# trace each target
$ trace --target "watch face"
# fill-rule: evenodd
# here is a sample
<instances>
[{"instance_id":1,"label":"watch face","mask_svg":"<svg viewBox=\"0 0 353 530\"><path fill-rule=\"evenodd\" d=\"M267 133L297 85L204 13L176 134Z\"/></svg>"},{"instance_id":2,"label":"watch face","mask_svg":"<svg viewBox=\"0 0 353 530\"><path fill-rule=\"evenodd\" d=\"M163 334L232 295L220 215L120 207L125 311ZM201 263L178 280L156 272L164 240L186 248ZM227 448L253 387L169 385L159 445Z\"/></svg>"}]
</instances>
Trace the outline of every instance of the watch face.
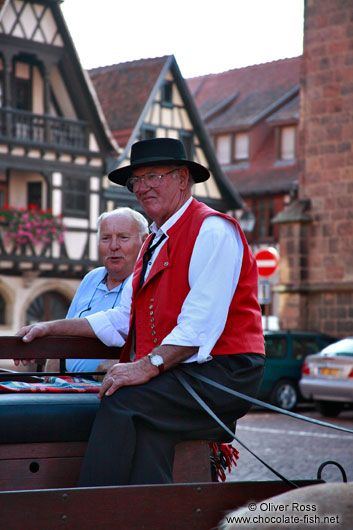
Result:
<instances>
[{"instance_id":1,"label":"watch face","mask_svg":"<svg viewBox=\"0 0 353 530\"><path fill-rule=\"evenodd\" d=\"M151 359L151 363L155 366L157 366L157 367L163 364L163 362L164 362L162 357L158 355L154 355L149 359Z\"/></svg>"}]
</instances>

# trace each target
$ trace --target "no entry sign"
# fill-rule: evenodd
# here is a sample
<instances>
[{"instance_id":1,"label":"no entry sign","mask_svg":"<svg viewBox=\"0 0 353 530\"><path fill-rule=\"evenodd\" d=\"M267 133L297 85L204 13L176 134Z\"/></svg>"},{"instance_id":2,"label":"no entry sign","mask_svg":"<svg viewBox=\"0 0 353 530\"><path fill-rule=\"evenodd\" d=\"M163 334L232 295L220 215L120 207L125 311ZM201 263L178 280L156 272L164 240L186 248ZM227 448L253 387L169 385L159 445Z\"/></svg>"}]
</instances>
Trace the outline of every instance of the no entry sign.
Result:
<instances>
[{"instance_id":1,"label":"no entry sign","mask_svg":"<svg viewBox=\"0 0 353 530\"><path fill-rule=\"evenodd\" d=\"M272 275L276 270L278 266L279 262L278 256L276 251L271 249L265 249L259 251L255 256L256 261L258 267L259 275L265 277Z\"/></svg>"}]
</instances>

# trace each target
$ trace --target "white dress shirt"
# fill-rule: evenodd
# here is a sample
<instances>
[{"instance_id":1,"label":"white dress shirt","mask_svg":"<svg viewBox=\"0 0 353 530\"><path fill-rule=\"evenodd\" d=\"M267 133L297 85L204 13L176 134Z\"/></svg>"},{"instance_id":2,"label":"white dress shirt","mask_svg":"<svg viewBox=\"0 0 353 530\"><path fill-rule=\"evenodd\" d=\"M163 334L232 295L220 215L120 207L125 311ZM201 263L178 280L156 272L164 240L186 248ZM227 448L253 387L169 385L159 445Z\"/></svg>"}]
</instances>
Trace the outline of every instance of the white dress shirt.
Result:
<instances>
[{"instance_id":1,"label":"white dress shirt","mask_svg":"<svg viewBox=\"0 0 353 530\"><path fill-rule=\"evenodd\" d=\"M160 344L199 347L199 351L184 362L205 362L212 358L210 353L221 334L225 325L230 304L238 282L243 258L243 244L238 230L234 224L219 216L213 215L207 217L203 222L195 243L189 266L189 280L190 290L184 302L175 327L163 340ZM109 346L123 346L128 333L132 291L132 280L130 277L123 291L120 306L105 312L100 312L86 317L98 338L105 344ZM150 229L155 233L155 243L163 233L168 237L167 231L181 216L193 200L190 198L183 206L158 229L153 222ZM147 267L145 278L147 277L160 249L165 244L166 238L156 249Z\"/></svg>"}]
</instances>

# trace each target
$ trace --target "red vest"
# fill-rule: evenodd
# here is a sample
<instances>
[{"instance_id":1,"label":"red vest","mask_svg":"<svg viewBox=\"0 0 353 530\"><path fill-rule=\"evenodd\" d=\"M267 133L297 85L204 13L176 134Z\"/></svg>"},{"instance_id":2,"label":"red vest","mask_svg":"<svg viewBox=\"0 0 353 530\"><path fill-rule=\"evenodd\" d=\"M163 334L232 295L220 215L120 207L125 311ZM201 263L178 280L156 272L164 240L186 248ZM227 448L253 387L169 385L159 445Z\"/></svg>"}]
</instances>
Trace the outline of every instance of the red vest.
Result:
<instances>
[{"instance_id":1,"label":"red vest","mask_svg":"<svg viewBox=\"0 0 353 530\"><path fill-rule=\"evenodd\" d=\"M121 358L122 363L128 361L131 347L133 328L135 328L135 345L136 359L146 356L168 335L177 324L177 319L184 301L190 289L188 278L189 265L195 242L204 219L210 215L218 215L231 221L237 226L243 243L244 251L239 281L231 303L225 327L211 353L213 355L244 353L265 353L260 307L257 300L257 264L243 233L236 220L229 216L220 213L199 202L194 199L182 216L168 231L168 238L161 248L146 280L140 290L137 290L142 266L142 257L150 239L149 237L143 246L133 274L133 291L130 322L130 329Z\"/></svg>"}]
</instances>

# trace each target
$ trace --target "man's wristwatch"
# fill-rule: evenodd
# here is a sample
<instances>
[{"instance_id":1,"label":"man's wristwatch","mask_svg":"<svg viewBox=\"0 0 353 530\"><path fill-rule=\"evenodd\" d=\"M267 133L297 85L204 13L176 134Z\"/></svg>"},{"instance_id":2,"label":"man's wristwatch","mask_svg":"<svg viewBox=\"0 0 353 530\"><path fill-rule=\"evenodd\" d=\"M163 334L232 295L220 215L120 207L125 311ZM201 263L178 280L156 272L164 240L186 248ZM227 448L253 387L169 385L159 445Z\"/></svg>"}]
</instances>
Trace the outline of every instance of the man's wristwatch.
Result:
<instances>
[{"instance_id":1,"label":"man's wristwatch","mask_svg":"<svg viewBox=\"0 0 353 530\"><path fill-rule=\"evenodd\" d=\"M164 361L162 357L161 356L157 354L149 353L148 356L152 365L158 368L160 373L163 373L165 369L164 365Z\"/></svg>"}]
</instances>

